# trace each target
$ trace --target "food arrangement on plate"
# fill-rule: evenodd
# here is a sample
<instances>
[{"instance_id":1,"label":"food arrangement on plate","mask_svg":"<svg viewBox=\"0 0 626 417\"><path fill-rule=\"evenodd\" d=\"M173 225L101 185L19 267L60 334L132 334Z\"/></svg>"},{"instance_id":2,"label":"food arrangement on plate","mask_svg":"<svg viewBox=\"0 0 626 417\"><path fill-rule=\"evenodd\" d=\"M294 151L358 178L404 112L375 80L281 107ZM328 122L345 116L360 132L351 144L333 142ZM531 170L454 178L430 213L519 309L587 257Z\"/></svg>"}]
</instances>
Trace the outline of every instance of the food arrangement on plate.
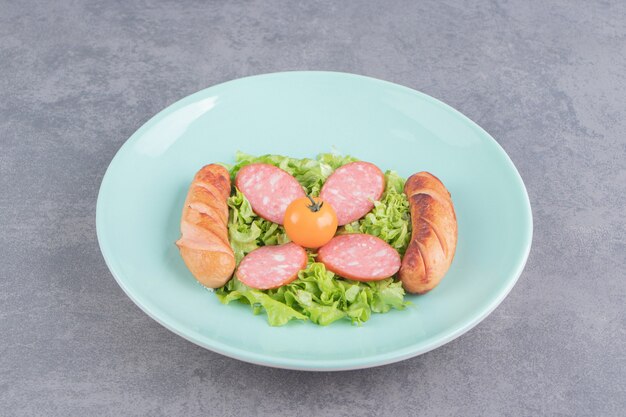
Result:
<instances>
[{"instance_id":1,"label":"food arrangement on plate","mask_svg":"<svg viewBox=\"0 0 626 417\"><path fill-rule=\"evenodd\" d=\"M382 172L376 165L348 156L321 154L315 159L299 159L276 155L253 156L237 152L233 167L216 163L204 166L194 177L184 204L181 221L181 238L176 242L185 263L196 279L205 287L212 288L223 304L238 301L249 304L255 314L266 312L270 326L281 326L292 320L307 320L320 325L327 325L338 320L347 319L359 324L368 320L372 313L382 313L406 307L405 292L423 294L436 286L447 272L453 260L457 239L457 223L450 193L438 178L427 172L414 173L406 181L393 171Z\"/></svg>"}]
</instances>

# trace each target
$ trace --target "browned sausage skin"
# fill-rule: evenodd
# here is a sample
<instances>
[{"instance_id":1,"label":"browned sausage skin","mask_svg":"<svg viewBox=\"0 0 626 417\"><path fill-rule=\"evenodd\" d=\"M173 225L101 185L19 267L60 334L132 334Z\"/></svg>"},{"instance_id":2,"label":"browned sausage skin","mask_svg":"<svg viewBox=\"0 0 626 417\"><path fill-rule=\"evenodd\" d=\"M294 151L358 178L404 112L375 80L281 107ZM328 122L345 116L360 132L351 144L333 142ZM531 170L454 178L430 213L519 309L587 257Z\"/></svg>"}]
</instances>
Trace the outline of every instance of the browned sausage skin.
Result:
<instances>
[{"instance_id":1,"label":"browned sausage skin","mask_svg":"<svg viewBox=\"0 0 626 417\"><path fill-rule=\"evenodd\" d=\"M457 223L453 205L448 191L438 178L427 172L421 172L411 176L407 181L404 189L409 201L412 226L412 233L411 240L403 259L399 274L401 280L406 291L421 294L433 289L441 280L448 270L453 260L457 242Z\"/></svg>"},{"instance_id":2,"label":"browned sausage skin","mask_svg":"<svg viewBox=\"0 0 626 417\"><path fill-rule=\"evenodd\" d=\"M218 288L225 284L232 276L235 266L234 254L229 244L227 227L228 217L228 210L227 201L231 188L229 172L223 167L215 163L204 167L195 175L189 190L183 209L181 220L181 238L176 242L185 263L196 279L202 284L210 288Z\"/></svg>"}]
</instances>

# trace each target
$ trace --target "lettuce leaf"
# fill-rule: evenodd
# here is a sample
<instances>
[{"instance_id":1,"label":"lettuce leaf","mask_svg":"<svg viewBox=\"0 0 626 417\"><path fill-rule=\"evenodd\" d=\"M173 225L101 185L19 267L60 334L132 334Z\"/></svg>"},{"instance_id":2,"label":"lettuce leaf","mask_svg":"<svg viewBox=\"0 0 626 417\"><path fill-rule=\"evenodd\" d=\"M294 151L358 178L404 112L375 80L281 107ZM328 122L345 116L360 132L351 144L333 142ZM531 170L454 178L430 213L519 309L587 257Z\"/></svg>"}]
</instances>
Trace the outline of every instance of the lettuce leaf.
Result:
<instances>
[{"instance_id":1,"label":"lettuce leaf","mask_svg":"<svg viewBox=\"0 0 626 417\"><path fill-rule=\"evenodd\" d=\"M318 154L316 159L321 163L325 164L331 167L333 171L338 168L348 163L358 161L358 159L354 157L346 155L341 155L334 153L321 153L323 154Z\"/></svg>"},{"instance_id":2,"label":"lettuce leaf","mask_svg":"<svg viewBox=\"0 0 626 417\"><path fill-rule=\"evenodd\" d=\"M283 227L277 224L258 217L252 210L250 203L238 189L235 189L235 194L230 197L227 202L229 209L229 217L228 230L230 243L235 255L237 265L245 255L255 249L261 246L282 244L290 241Z\"/></svg>"},{"instance_id":3,"label":"lettuce leaf","mask_svg":"<svg viewBox=\"0 0 626 417\"><path fill-rule=\"evenodd\" d=\"M237 152L235 156L235 164L230 169L232 179L234 180L239 170L244 166L254 163L267 163L278 167L293 175L305 189L308 194L315 196L319 195L320 190L326 179L336 168L347 163L358 160L355 157L326 153L318 155L316 159L312 159L306 158L300 159L277 155L270 155L254 156L241 152Z\"/></svg>"},{"instance_id":4,"label":"lettuce leaf","mask_svg":"<svg viewBox=\"0 0 626 417\"><path fill-rule=\"evenodd\" d=\"M353 233L364 233L376 236L380 238L388 243L402 254L405 252L410 240L411 232L411 225L408 199L403 192L405 180L392 170L385 173L386 187L380 201L375 201L373 210L361 219L345 226L342 232Z\"/></svg>"},{"instance_id":5,"label":"lettuce leaf","mask_svg":"<svg viewBox=\"0 0 626 417\"><path fill-rule=\"evenodd\" d=\"M327 270L323 264L315 261L315 255L309 252L309 260L306 268L300 272L297 279L291 283L276 289L263 291L250 288L234 278L215 292L224 305L235 300L250 305L254 314L266 311L268 323L273 326L281 326L292 320L308 320L319 325L328 325L338 320L349 320L356 324L360 324L368 320L372 313L385 313L393 309L403 309L408 303L404 301L405 293L400 283L391 278L379 281L365 282L346 280ZM366 233L378 236L403 253L410 238L410 222L407 198L402 192L405 180L392 171L386 171L386 189L380 201L375 202L375 208L360 220L345 226L341 233ZM289 241L283 227L258 217L252 210L250 203L236 187L235 192L228 200L229 212L229 238L238 264L245 255L260 246L281 244ZM336 168L358 159L329 153L318 155L316 159L298 159L275 155L254 156L238 152L233 166L229 167L232 177L244 166L251 163L268 163L279 167L292 174L303 186L309 194L317 195L326 179Z\"/></svg>"},{"instance_id":6,"label":"lettuce leaf","mask_svg":"<svg viewBox=\"0 0 626 417\"><path fill-rule=\"evenodd\" d=\"M322 263L310 261L306 269L300 272L297 279L291 283L277 289L262 291L249 288L235 278L231 279L226 285L215 292L222 303L226 304L232 301L240 301L252 306L253 313L258 314L263 310L267 313L269 325L282 326L292 319L309 320L316 324L326 326L340 319L349 318L353 323L360 324L368 320L372 313L385 313L392 309L404 309L408 303L403 300L405 294L400 282L396 282L391 278L367 283L345 280L328 271Z\"/></svg>"},{"instance_id":7,"label":"lettuce leaf","mask_svg":"<svg viewBox=\"0 0 626 417\"><path fill-rule=\"evenodd\" d=\"M269 324L273 326L281 326L293 319L300 320L307 320L306 316L298 312L286 304L274 299L262 291L253 289L246 286L234 277L224 286L217 290L216 294L219 300L225 304L236 300L251 305L254 314L259 314L264 310L267 315Z\"/></svg>"},{"instance_id":8,"label":"lettuce leaf","mask_svg":"<svg viewBox=\"0 0 626 417\"><path fill-rule=\"evenodd\" d=\"M389 170L385 172L385 183L386 181L385 189L385 193L383 194L383 198L391 192L398 194L402 194L404 191L404 187L406 180L398 175L396 171Z\"/></svg>"}]
</instances>

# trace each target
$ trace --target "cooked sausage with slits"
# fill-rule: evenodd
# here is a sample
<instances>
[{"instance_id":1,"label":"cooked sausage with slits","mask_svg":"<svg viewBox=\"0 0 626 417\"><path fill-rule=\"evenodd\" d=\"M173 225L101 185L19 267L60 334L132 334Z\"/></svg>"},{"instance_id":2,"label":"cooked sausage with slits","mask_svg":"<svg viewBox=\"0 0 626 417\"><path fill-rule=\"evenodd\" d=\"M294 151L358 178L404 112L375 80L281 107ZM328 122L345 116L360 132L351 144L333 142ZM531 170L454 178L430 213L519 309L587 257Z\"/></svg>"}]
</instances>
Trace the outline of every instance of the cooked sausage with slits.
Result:
<instances>
[{"instance_id":1,"label":"cooked sausage with slits","mask_svg":"<svg viewBox=\"0 0 626 417\"><path fill-rule=\"evenodd\" d=\"M176 242L185 263L196 279L205 286L211 288L217 288L223 286L231 277L235 267L235 258L228 239L227 223L228 219L228 207L226 202L230 193L230 177L228 171L220 165L212 164L204 167L195 175L189 190L183 209L181 221L181 238Z\"/></svg>"},{"instance_id":2,"label":"cooked sausage with slits","mask_svg":"<svg viewBox=\"0 0 626 417\"><path fill-rule=\"evenodd\" d=\"M457 224L456 217L450 194L446 188L437 177L427 172L421 172L411 176L405 184L404 191L409 201L412 226L412 234L410 242L402 261L399 276L406 291L421 294L433 289L441 280L448 270L454 257L457 241Z\"/></svg>"}]
</instances>

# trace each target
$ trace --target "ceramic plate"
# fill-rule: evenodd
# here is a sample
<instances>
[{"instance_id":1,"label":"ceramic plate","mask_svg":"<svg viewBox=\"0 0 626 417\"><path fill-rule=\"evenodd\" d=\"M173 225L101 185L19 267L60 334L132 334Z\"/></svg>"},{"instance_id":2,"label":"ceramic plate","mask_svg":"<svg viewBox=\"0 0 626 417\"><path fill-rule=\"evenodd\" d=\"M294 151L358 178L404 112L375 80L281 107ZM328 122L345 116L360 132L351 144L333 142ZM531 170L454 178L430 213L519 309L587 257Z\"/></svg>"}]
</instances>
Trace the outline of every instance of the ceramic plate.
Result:
<instances>
[{"instance_id":1,"label":"ceramic plate","mask_svg":"<svg viewBox=\"0 0 626 417\"><path fill-rule=\"evenodd\" d=\"M126 141L111 163L103 179L97 203L97 230L99 243L108 267L123 290L142 310L170 330L203 347L234 358L263 365L306 370L339 370L370 367L394 362L424 353L456 338L484 319L506 296L522 272L531 245L532 221L530 205L522 179L506 153L485 131L454 109L431 97L408 88L375 79L348 74L323 72L286 72L251 77L220 84L184 98L157 114ZM414 304L405 310L375 315L359 328L344 320L323 328L307 322L295 322L282 327L268 327L265 315L252 315L248 306L236 303L222 306L214 295L199 285L186 268L174 243L178 239L181 208L193 175L201 166L213 162L231 163L237 150L253 154L275 153L296 157L312 157L322 152L336 151L376 163L382 170L393 169L405 177L424 169L437 175L450 190L458 218L458 245L454 262L441 284L427 295L407 297Z\"/></svg>"}]
</instances>

